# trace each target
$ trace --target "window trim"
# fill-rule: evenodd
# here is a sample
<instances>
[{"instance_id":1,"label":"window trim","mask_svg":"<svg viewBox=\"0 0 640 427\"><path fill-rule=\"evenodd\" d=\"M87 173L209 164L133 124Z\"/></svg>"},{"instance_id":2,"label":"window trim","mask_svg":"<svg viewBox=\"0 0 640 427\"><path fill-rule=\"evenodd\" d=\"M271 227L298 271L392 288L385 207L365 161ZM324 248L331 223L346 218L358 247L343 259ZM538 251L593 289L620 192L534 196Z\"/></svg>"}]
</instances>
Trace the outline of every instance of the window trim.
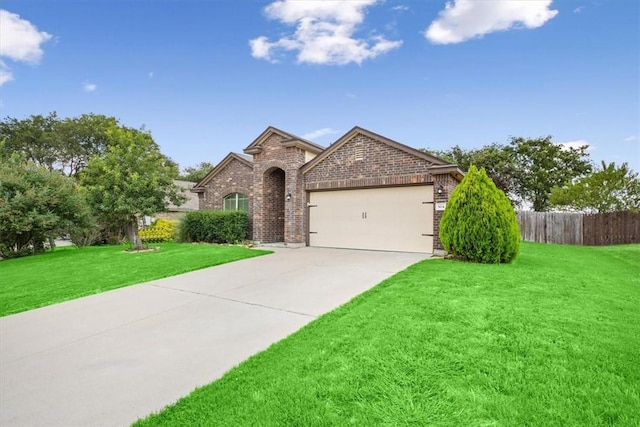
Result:
<instances>
[{"instance_id":1,"label":"window trim","mask_svg":"<svg viewBox=\"0 0 640 427\"><path fill-rule=\"evenodd\" d=\"M237 193L230 193L223 197L223 210L228 211L239 211L248 212L249 202L248 204L249 199L248 195L241 193L235 192ZM240 204L241 198L246 198L247 202L247 210L240 209ZM227 200L232 200L235 207L231 209L227 209Z\"/></svg>"}]
</instances>

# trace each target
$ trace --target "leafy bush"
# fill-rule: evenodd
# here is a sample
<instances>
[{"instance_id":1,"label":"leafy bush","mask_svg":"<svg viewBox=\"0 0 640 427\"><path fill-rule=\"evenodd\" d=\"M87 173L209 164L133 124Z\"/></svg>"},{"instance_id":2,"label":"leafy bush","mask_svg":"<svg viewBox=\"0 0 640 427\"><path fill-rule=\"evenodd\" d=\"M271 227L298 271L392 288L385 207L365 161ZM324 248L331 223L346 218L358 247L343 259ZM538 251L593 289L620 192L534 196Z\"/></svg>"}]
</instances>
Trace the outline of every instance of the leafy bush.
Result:
<instances>
[{"instance_id":1,"label":"leafy bush","mask_svg":"<svg viewBox=\"0 0 640 427\"><path fill-rule=\"evenodd\" d=\"M216 243L236 243L247 239L248 235L248 226L249 222L247 213L240 211L219 211L205 210L199 211L189 212L182 220L179 231L180 239L186 241Z\"/></svg>"},{"instance_id":2,"label":"leafy bush","mask_svg":"<svg viewBox=\"0 0 640 427\"><path fill-rule=\"evenodd\" d=\"M102 231L100 227L95 223L91 223L80 226L72 226L69 231L69 235L72 243L78 248L95 245L98 241L99 242L102 236Z\"/></svg>"},{"instance_id":3,"label":"leafy bush","mask_svg":"<svg viewBox=\"0 0 640 427\"><path fill-rule=\"evenodd\" d=\"M65 233L70 226L82 226L89 214L89 208L83 194L73 180L55 171L51 171L25 159L16 154L6 158L0 150L0 256L7 258L45 251L45 241Z\"/></svg>"},{"instance_id":4,"label":"leafy bush","mask_svg":"<svg viewBox=\"0 0 640 427\"><path fill-rule=\"evenodd\" d=\"M187 229L187 225L186 216L183 216L180 220L176 228L174 237L177 242L187 243L192 241L189 236L188 230Z\"/></svg>"},{"instance_id":5,"label":"leafy bush","mask_svg":"<svg viewBox=\"0 0 640 427\"><path fill-rule=\"evenodd\" d=\"M143 243L156 243L173 241L176 227L177 225L177 221L172 221L164 219L156 219L150 226L139 231L139 236Z\"/></svg>"},{"instance_id":6,"label":"leafy bush","mask_svg":"<svg viewBox=\"0 0 640 427\"><path fill-rule=\"evenodd\" d=\"M439 237L445 249L456 256L476 262L487 263L506 263L512 261L518 254L520 242L520 233L515 212L504 192L498 189L483 168L479 170L472 165L463 180L453 192L447 205L440 224Z\"/></svg>"}]
</instances>

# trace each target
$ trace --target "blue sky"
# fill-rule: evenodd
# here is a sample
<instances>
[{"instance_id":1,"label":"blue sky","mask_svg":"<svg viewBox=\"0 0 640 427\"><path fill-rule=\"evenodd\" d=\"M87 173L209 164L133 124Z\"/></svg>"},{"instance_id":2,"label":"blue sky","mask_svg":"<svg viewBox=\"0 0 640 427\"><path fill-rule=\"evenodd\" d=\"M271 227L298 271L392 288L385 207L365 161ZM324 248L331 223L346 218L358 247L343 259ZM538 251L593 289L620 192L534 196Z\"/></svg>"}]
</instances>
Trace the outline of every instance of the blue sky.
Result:
<instances>
[{"instance_id":1,"label":"blue sky","mask_svg":"<svg viewBox=\"0 0 640 427\"><path fill-rule=\"evenodd\" d=\"M326 146L356 125L417 148L480 147L494 142L507 143L511 136L536 137L551 134L556 142L590 144L592 161L628 162L635 171L640 172L640 3L636 0L410 0L313 1L203 0L170 1L98 0L91 1L3 0L0 6L0 103L1 115L19 118L56 111L63 117L92 112L117 117L124 125L148 128L165 153L184 167L206 161L217 163L230 151L241 151L270 124Z\"/></svg>"}]
</instances>

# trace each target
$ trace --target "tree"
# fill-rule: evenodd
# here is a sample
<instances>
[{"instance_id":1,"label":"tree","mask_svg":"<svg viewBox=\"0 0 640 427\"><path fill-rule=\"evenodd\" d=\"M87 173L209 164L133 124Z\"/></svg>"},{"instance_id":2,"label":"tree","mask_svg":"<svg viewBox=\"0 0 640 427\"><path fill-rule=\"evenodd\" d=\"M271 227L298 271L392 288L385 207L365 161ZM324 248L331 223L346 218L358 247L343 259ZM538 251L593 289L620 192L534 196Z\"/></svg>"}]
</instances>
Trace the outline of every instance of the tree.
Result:
<instances>
[{"instance_id":1,"label":"tree","mask_svg":"<svg viewBox=\"0 0 640 427\"><path fill-rule=\"evenodd\" d=\"M12 153L16 153L38 166L42 166L48 170L53 170L58 156L59 146L55 128L60 120L54 111L47 116L37 115L33 115L26 119L20 120L8 117L0 121L0 140L4 142L2 149L6 157Z\"/></svg>"},{"instance_id":2,"label":"tree","mask_svg":"<svg viewBox=\"0 0 640 427\"><path fill-rule=\"evenodd\" d=\"M214 167L213 163L205 162L201 162L194 167L185 167L182 173L178 178L185 181L198 182L202 180Z\"/></svg>"},{"instance_id":3,"label":"tree","mask_svg":"<svg viewBox=\"0 0 640 427\"><path fill-rule=\"evenodd\" d=\"M515 182L515 193L523 200L532 203L534 211L547 211L550 207L550 195L553 187L563 187L575 179L583 176L591 171L591 165L588 159L587 145L578 148L564 147L551 141L551 136L534 139L526 139L519 137L513 137L507 150L514 163L516 174L514 178Z\"/></svg>"},{"instance_id":4,"label":"tree","mask_svg":"<svg viewBox=\"0 0 640 427\"><path fill-rule=\"evenodd\" d=\"M613 162L607 165L603 160L600 169L593 172L563 187L554 187L551 192L550 200L551 206L563 209L574 209L580 211L593 211L598 213L629 210L636 211L640 210L640 180L637 174L624 163L618 168Z\"/></svg>"},{"instance_id":5,"label":"tree","mask_svg":"<svg viewBox=\"0 0 640 427\"><path fill-rule=\"evenodd\" d=\"M475 165L471 165L465 177L452 193L447 205L440 223L439 236L445 250L457 256L471 261L485 263L507 263L514 259L518 254L520 242L520 233L515 212L504 192L497 188L483 169L478 170Z\"/></svg>"},{"instance_id":6,"label":"tree","mask_svg":"<svg viewBox=\"0 0 640 427\"><path fill-rule=\"evenodd\" d=\"M93 156L87 167L80 175L80 180L87 190L89 203L105 225L124 227L129 240L138 250L142 248L142 243L138 236L138 219L143 216L166 210L169 202L179 205L186 200L182 193L182 189L173 183L173 179L177 174L177 167L175 163L162 154L149 133L145 131L113 126L107 132L109 143L103 156Z\"/></svg>"},{"instance_id":7,"label":"tree","mask_svg":"<svg viewBox=\"0 0 640 427\"><path fill-rule=\"evenodd\" d=\"M103 115L87 114L83 114L79 117L67 118L61 121L56 128L56 132L60 142L60 150L56 165L67 175L75 177L85 168L86 168L91 157L104 155L110 142L107 134L107 130L118 125L118 120L112 117L108 117Z\"/></svg>"},{"instance_id":8,"label":"tree","mask_svg":"<svg viewBox=\"0 0 640 427\"><path fill-rule=\"evenodd\" d=\"M81 226L89 219L89 210L87 204L74 181L58 172L49 170L16 154L9 156L0 156L0 255L7 257L44 251L44 241L66 233L74 226Z\"/></svg>"},{"instance_id":9,"label":"tree","mask_svg":"<svg viewBox=\"0 0 640 427\"><path fill-rule=\"evenodd\" d=\"M457 160L452 153L453 149L449 150L444 150L425 148L419 148L418 151L421 151L440 159L453 164L457 164ZM461 148L457 144L454 148Z\"/></svg>"},{"instance_id":10,"label":"tree","mask_svg":"<svg viewBox=\"0 0 640 427\"><path fill-rule=\"evenodd\" d=\"M108 143L106 132L109 128L118 125L117 119L103 115L85 114L78 117L62 119L54 111L47 116L34 115L22 120L7 117L0 122L0 139L5 141L4 150L8 153L19 153L29 160L50 170L58 170L69 176L77 176L80 171L86 167L90 158L95 155L101 155L105 153Z\"/></svg>"},{"instance_id":11,"label":"tree","mask_svg":"<svg viewBox=\"0 0 640 427\"><path fill-rule=\"evenodd\" d=\"M505 193L513 205L519 205L519 200L516 194L516 184L515 177L517 173L513 158L506 146L494 142L493 144L484 146L478 149L464 149L457 145L449 150L424 150L434 155L457 165L464 171L469 170L470 166L474 165L478 168L484 168L487 174L499 189Z\"/></svg>"}]
</instances>

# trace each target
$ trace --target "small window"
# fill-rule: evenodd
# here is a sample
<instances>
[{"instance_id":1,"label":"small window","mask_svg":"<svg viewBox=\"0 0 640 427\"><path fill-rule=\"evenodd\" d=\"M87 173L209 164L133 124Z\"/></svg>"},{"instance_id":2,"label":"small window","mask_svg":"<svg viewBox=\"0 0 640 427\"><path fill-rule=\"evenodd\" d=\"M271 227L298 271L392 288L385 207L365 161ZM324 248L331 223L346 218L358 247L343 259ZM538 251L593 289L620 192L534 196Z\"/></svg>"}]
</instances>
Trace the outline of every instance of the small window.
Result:
<instances>
[{"instance_id":1,"label":"small window","mask_svg":"<svg viewBox=\"0 0 640 427\"><path fill-rule=\"evenodd\" d=\"M224 198L224 202L223 209L226 210L240 210L248 213L248 196L244 194L238 193L233 193L228 195Z\"/></svg>"}]
</instances>

